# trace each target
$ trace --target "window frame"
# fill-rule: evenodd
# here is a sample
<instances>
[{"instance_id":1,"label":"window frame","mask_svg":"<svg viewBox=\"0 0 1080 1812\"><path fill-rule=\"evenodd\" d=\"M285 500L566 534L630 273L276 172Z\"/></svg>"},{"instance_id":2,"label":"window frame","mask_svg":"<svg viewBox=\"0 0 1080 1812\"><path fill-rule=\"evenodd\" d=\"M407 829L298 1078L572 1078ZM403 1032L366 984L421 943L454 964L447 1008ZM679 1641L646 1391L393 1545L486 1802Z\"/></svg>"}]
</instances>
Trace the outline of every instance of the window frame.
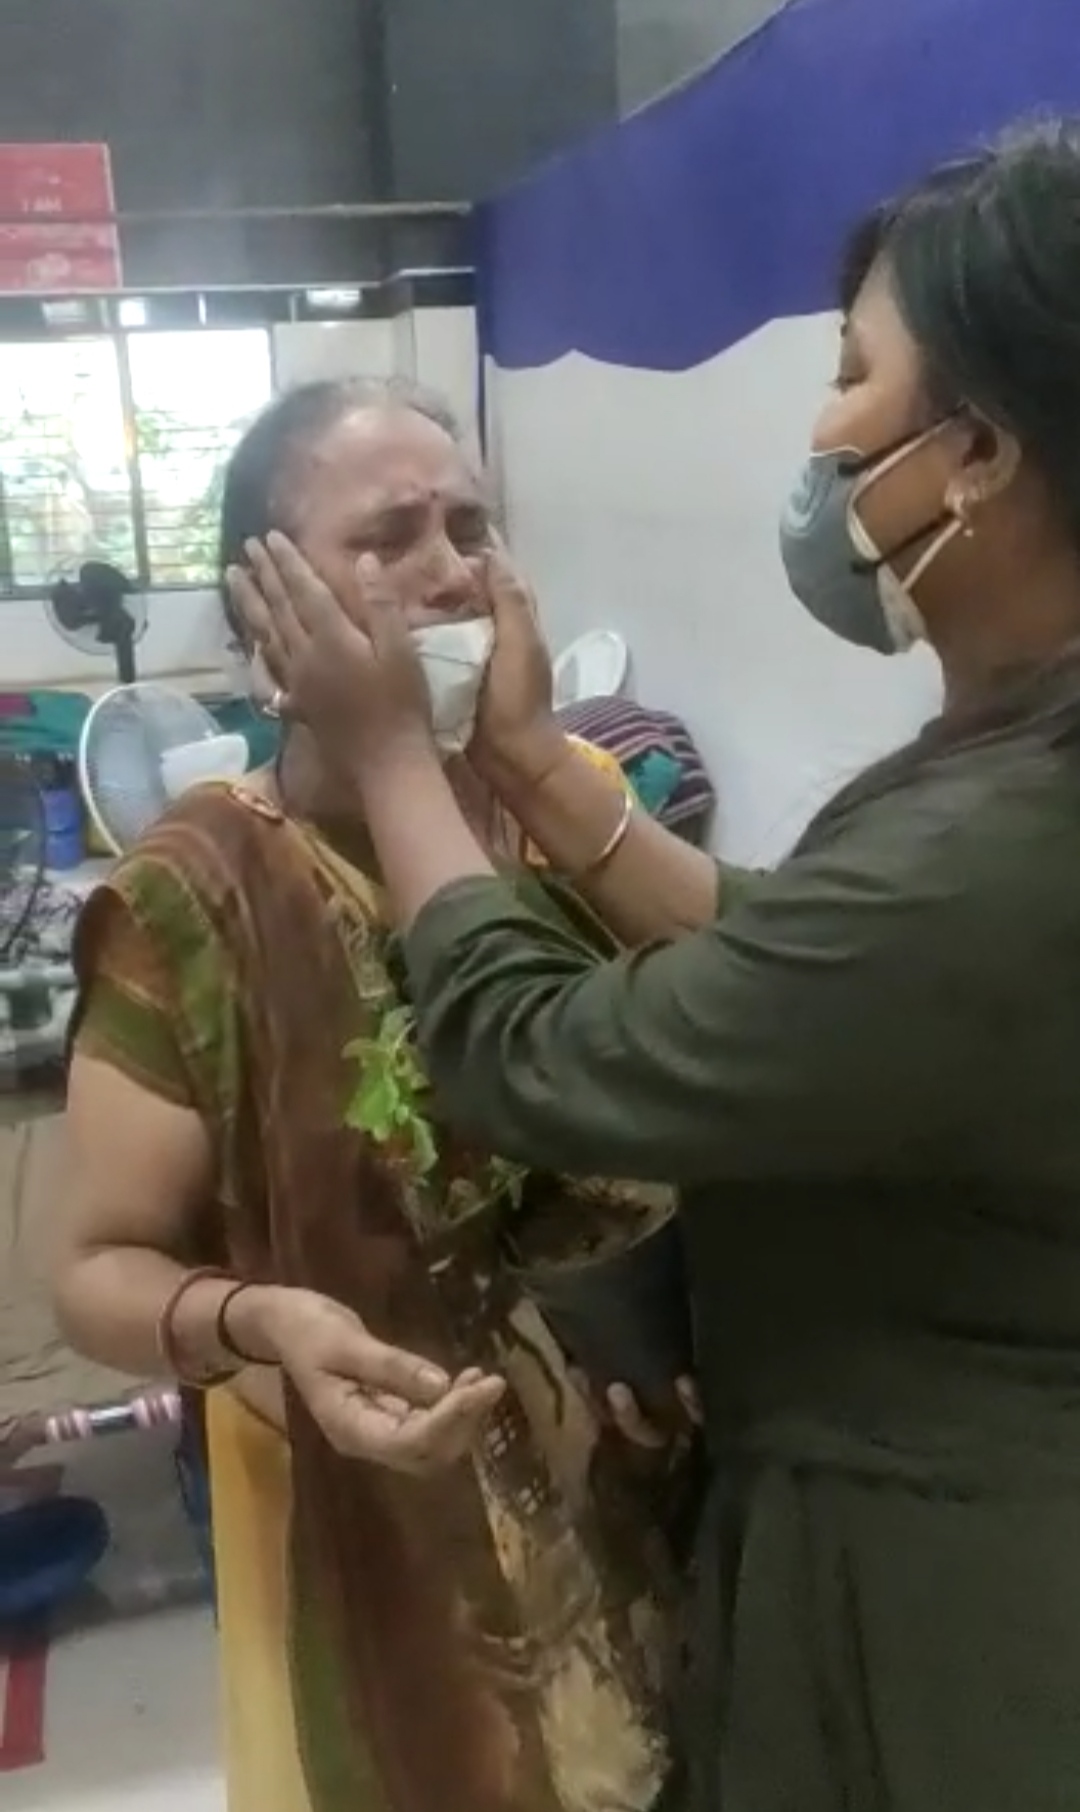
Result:
<instances>
[{"instance_id":1,"label":"window frame","mask_svg":"<svg viewBox=\"0 0 1080 1812\"><path fill-rule=\"evenodd\" d=\"M111 344L118 385L134 558L129 577L139 593L152 599L214 590L214 579L158 581L152 570L152 540L143 483L138 417L130 357L130 341L164 333L265 332L271 376L267 400L274 394L274 325L282 319L298 319L293 306L274 306L274 291L218 295L215 306L207 306L208 297L192 292L163 292L157 297L118 295L83 295L28 301L22 297L0 297L0 345L51 344L64 341L96 341ZM0 560L0 612L6 603L40 602L49 592L49 580L4 582L4 568L12 560ZM134 300L160 316L140 324L124 323L123 311ZM4 502L0 497L0 549L9 543L9 524Z\"/></svg>"},{"instance_id":2,"label":"window frame","mask_svg":"<svg viewBox=\"0 0 1080 1812\"><path fill-rule=\"evenodd\" d=\"M272 320L170 321L137 326L123 324L119 318L121 298L77 298L57 304L65 310L77 304L86 310L82 320L52 327L46 318L36 330L4 333L3 312L0 308L0 340L6 345L55 343L77 339L108 343L112 348L121 416L134 560L129 576L139 593L149 597L199 593L213 590L212 574L201 580L158 581L153 576L152 539L146 504L130 348L131 340L160 333L236 331L261 332L266 336L271 379L270 398L274 384ZM5 581L2 572L14 562L7 558L0 560L0 605L40 600L48 595L50 582ZM0 495L0 549L10 550L9 521L5 502Z\"/></svg>"},{"instance_id":3,"label":"window frame","mask_svg":"<svg viewBox=\"0 0 1080 1812\"><path fill-rule=\"evenodd\" d=\"M339 323L401 316L422 309L475 305L475 272L468 266L441 268L403 269L384 281L360 283L353 277L302 288L294 284L210 289L157 289L51 297L0 295L0 341L3 345L72 339L103 339L115 342L126 446L138 456L130 364L130 341L155 333L232 329L263 330L269 341L271 396L278 390L274 328L301 323ZM146 563L150 531L141 497L132 492L132 524L140 572L131 575L140 592L153 597L212 591L213 581L155 584ZM5 604L42 600L48 584L4 584L0 577L0 613ZM135 304L146 316L138 325L124 318ZM7 529L0 509L0 535Z\"/></svg>"}]
</instances>

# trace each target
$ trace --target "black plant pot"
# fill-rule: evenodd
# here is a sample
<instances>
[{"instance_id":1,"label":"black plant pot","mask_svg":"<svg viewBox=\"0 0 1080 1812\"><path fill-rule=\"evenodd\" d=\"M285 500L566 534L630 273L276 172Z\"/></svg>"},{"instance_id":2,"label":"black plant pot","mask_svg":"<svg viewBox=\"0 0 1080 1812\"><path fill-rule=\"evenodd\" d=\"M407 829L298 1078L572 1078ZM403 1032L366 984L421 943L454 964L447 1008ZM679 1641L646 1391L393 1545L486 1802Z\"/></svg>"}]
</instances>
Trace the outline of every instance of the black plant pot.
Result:
<instances>
[{"instance_id":1,"label":"black plant pot","mask_svg":"<svg viewBox=\"0 0 1080 1812\"><path fill-rule=\"evenodd\" d=\"M674 1384L694 1371L693 1336L682 1244L676 1218L670 1216L646 1229L637 1241L618 1250L561 1264L527 1264L521 1271L522 1289L540 1310L558 1343L597 1389L623 1383L633 1390L644 1413L666 1426L679 1416Z\"/></svg>"}]
</instances>

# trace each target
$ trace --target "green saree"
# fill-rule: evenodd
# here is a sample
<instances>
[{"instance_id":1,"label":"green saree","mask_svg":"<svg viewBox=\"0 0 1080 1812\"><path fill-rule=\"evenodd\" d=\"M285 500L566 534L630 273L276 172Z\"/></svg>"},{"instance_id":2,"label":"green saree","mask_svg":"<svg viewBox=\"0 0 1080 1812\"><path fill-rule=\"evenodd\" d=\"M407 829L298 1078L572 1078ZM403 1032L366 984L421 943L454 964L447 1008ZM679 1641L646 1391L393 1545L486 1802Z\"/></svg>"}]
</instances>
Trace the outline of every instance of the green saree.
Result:
<instances>
[{"instance_id":1,"label":"green saree","mask_svg":"<svg viewBox=\"0 0 1080 1812\"><path fill-rule=\"evenodd\" d=\"M226 1690L252 1741L263 1728L259 1768L230 1742L231 1812L408 1812L647 1812L667 1785L672 1761L664 1683L674 1585L668 1550L637 1492L622 1443L593 1420L568 1381L565 1362L501 1265L493 1227L480 1215L429 1248L403 1208L399 1186L371 1146L343 1124L351 1079L342 1054L366 1024L365 981L385 966L375 893L264 801L242 790L204 789L163 820L88 906L77 947L83 991L76 1045L201 1113L215 1140L219 1198L190 1257L228 1264L238 1275L313 1288L353 1306L376 1334L456 1370L467 1363L500 1368L511 1387L475 1461L426 1482L338 1459L295 1397L287 1398L289 1465L270 1452L277 1437L223 1399L209 1414L219 1558L237 1554L238 1492L253 1513L279 1519L278 1537L261 1524L248 1540L279 1570L287 1509L288 1590L279 1589L293 1682L287 1696L252 1652L276 1639L268 1624L242 1632L244 1595L223 1579L224 1666L246 1669Z\"/></svg>"}]
</instances>

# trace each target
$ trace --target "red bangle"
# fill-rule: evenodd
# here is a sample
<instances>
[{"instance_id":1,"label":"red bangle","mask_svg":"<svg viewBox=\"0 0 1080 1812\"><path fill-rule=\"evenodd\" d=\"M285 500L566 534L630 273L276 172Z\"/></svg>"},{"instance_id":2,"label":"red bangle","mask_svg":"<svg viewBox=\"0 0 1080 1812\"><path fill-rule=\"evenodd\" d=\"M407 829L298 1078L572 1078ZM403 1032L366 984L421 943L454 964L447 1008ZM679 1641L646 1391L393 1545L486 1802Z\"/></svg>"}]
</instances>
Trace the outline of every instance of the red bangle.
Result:
<instances>
[{"instance_id":1,"label":"red bangle","mask_svg":"<svg viewBox=\"0 0 1080 1812\"><path fill-rule=\"evenodd\" d=\"M273 1361L257 1358L243 1350L237 1343L229 1330L227 1320L228 1312L238 1296L256 1286L254 1279L235 1283L233 1288L228 1291L221 1302L216 1321L216 1337L219 1347L245 1366L273 1365Z\"/></svg>"},{"instance_id":2,"label":"red bangle","mask_svg":"<svg viewBox=\"0 0 1080 1812\"><path fill-rule=\"evenodd\" d=\"M196 1375L187 1371L178 1351L175 1333L175 1319L177 1310L192 1287L203 1281L234 1282L232 1274L218 1267L199 1267L186 1272L160 1311L157 1323L157 1347L164 1366L182 1385L205 1390L228 1380L234 1375L232 1369L214 1369Z\"/></svg>"}]
</instances>

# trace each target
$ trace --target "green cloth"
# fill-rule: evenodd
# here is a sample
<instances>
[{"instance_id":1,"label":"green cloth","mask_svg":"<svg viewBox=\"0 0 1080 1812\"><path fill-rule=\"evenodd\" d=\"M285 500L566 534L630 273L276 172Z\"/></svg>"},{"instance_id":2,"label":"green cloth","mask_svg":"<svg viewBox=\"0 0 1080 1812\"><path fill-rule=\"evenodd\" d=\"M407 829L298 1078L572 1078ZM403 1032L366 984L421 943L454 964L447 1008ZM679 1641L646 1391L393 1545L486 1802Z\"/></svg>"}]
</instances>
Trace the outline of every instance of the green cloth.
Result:
<instances>
[{"instance_id":1,"label":"green cloth","mask_svg":"<svg viewBox=\"0 0 1080 1812\"><path fill-rule=\"evenodd\" d=\"M658 816L677 789L682 779L682 768L677 758L661 749L650 749L641 755L630 759L624 764L627 778L642 807L653 816Z\"/></svg>"},{"instance_id":2,"label":"green cloth","mask_svg":"<svg viewBox=\"0 0 1080 1812\"><path fill-rule=\"evenodd\" d=\"M76 757L80 738L92 701L86 694L60 689L33 689L23 692L16 690L0 692L0 750L16 753ZM260 714L248 698L216 695L196 697L223 731L243 734L249 746L249 768L253 769L271 763L279 748L281 724ZM162 683L169 689L171 682L166 678Z\"/></svg>"},{"instance_id":3,"label":"green cloth","mask_svg":"<svg viewBox=\"0 0 1080 1812\"><path fill-rule=\"evenodd\" d=\"M271 765L280 750L281 725L278 720L266 717L245 697L209 697L200 700L210 712L221 732L243 734L248 744L249 754L248 771Z\"/></svg>"},{"instance_id":4,"label":"green cloth","mask_svg":"<svg viewBox=\"0 0 1080 1812\"><path fill-rule=\"evenodd\" d=\"M701 1379L719 1482L701 1535L701 1587L691 1694L700 1804L743 1812L1073 1812L1080 1803L1080 679L1070 663L966 723L944 721L833 803L778 872L723 888L717 925L673 944L600 965L525 915L499 881L477 879L447 888L416 921L406 947L428 1066L452 1116L511 1156L572 1170L662 1178L684 1185L684 1220L698 1320Z\"/></svg>"},{"instance_id":5,"label":"green cloth","mask_svg":"<svg viewBox=\"0 0 1080 1812\"><path fill-rule=\"evenodd\" d=\"M77 756L82 729L91 707L91 699L82 693L61 690L33 689L26 691L6 690L0 694L0 751L26 755Z\"/></svg>"}]
</instances>

